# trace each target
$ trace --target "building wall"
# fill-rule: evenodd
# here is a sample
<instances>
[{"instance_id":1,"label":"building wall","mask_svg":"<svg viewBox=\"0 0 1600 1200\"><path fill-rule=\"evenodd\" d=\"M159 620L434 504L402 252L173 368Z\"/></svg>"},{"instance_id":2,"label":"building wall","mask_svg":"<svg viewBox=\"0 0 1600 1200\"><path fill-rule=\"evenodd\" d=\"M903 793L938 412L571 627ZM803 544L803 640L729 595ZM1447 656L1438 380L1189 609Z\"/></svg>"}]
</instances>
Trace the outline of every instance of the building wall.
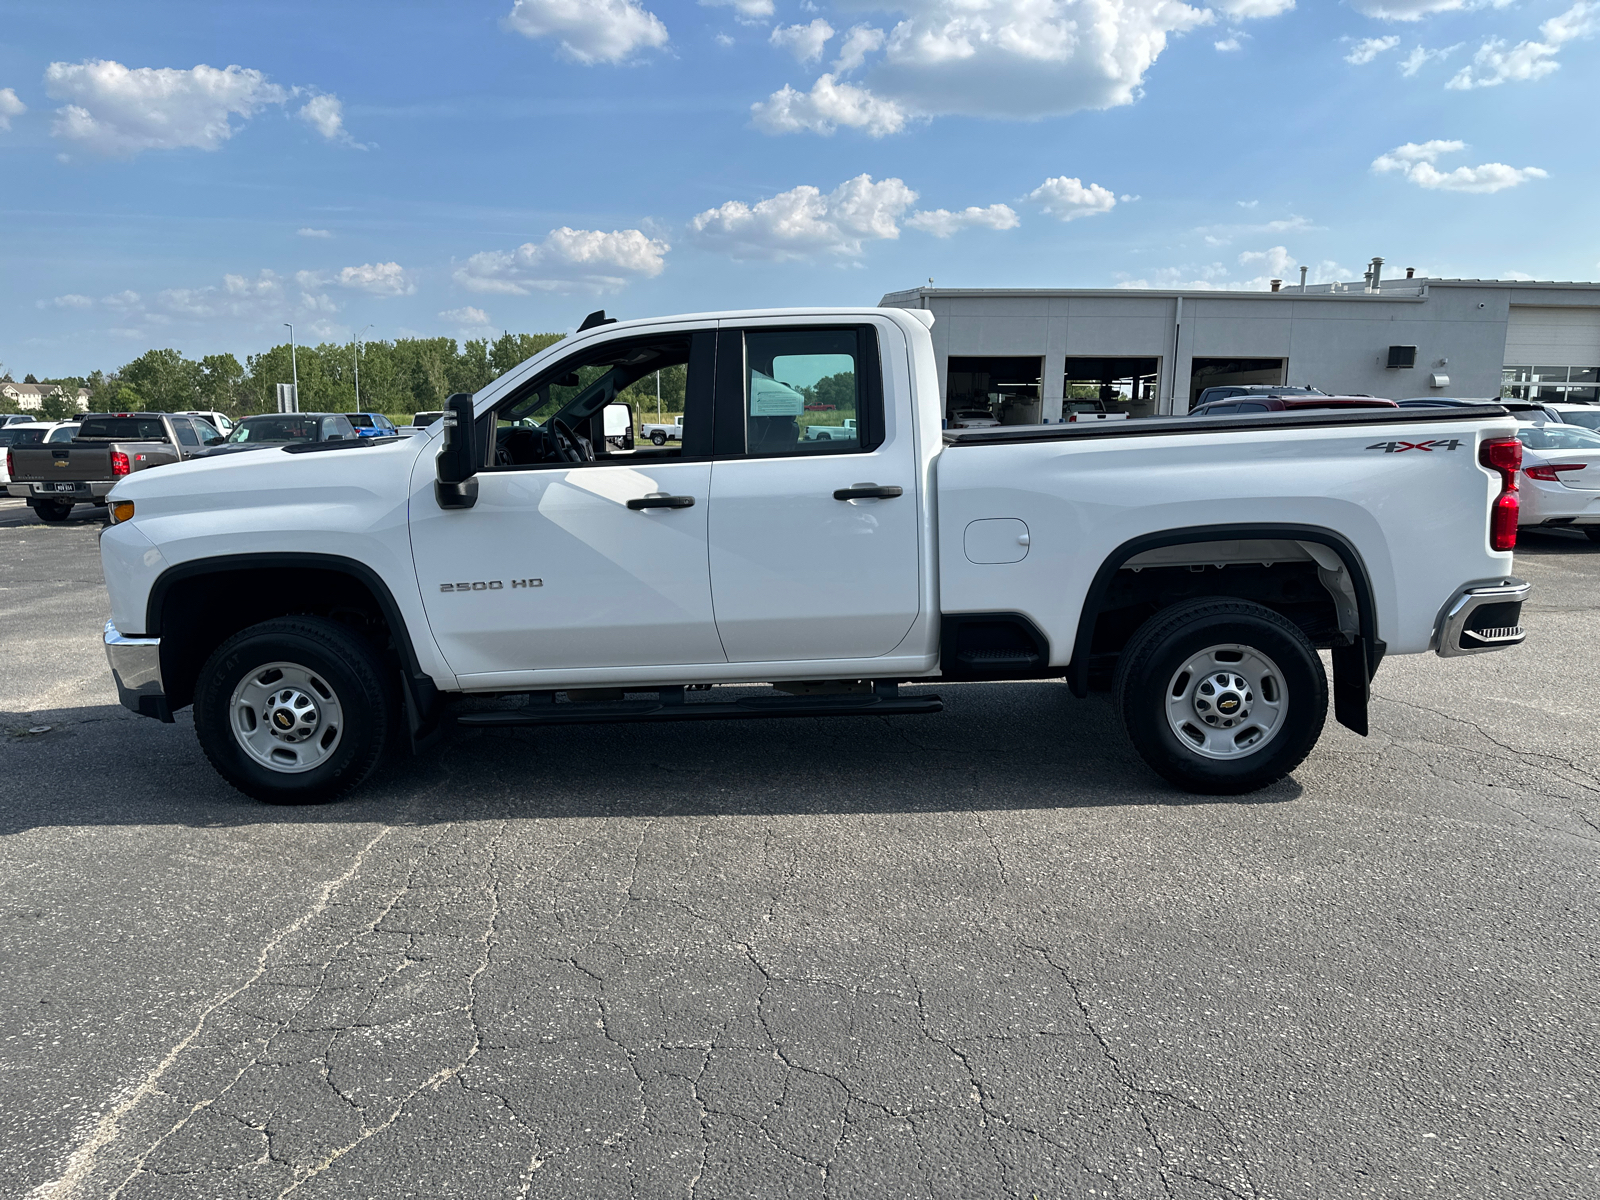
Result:
<instances>
[{"instance_id":1,"label":"building wall","mask_svg":"<svg viewBox=\"0 0 1600 1200\"><path fill-rule=\"evenodd\" d=\"M1600 322L1600 287L1557 290L1492 281L1474 282L1390 281L1391 292L1232 293L1128 291L968 291L920 289L883 297L885 306L929 308L936 318L932 333L942 377L949 357L1035 355L1044 357L1044 418L1059 420L1065 359L1069 356L1147 356L1161 359L1161 412L1185 411L1194 357L1286 358L1288 383L1393 398L1432 395L1499 397L1510 304L1588 307ZM1416 345L1416 367L1393 370L1386 365L1389 345ZM1448 387L1430 389L1429 378L1435 372L1449 377Z\"/></svg>"}]
</instances>

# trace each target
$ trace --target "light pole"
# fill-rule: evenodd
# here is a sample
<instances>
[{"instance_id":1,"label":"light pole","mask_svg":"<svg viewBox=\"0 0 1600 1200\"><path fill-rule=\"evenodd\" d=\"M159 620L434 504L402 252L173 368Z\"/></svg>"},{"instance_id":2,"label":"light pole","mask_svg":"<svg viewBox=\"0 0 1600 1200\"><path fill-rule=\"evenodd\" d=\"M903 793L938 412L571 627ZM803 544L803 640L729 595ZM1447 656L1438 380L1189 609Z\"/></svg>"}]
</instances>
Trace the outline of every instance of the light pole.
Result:
<instances>
[{"instance_id":1,"label":"light pole","mask_svg":"<svg viewBox=\"0 0 1600 1200\"><path fill-rule=\"evenodd\" d=\"M353 343L353 351L355 394L355 411L360 412L359 385L359 348L361 335L374 326L370 324L363 328L356 336Z\"/></svg>"},{"instance_id":2,"label":"light pole","mask_svg":"<svg viewBox=\"0 0 1600 1200\"><path fill-rule=\"evenodd\" d=\"M292 379L296 409L298 410L298 391L297 368L294 338L294 327L292 323L285 323L290 332Z\"/></svg>"}]
</instances>

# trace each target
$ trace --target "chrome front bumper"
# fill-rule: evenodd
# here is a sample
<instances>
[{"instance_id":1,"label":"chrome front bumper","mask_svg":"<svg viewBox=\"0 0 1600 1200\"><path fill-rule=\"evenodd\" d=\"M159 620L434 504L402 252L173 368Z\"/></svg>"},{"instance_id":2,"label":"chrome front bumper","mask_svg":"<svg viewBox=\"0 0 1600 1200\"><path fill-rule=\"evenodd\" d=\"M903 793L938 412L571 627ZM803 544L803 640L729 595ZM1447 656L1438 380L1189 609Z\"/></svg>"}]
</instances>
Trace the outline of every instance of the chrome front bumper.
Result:
<instances>
[{"instance_id":1,"label":"chrome front bumper","mask_svg":"<svg viewBox=\"0 0 1600 1200\"><path fill-rule=\"evenodd\" d=\"M121 704L139 714L170 722L172 718L164 691L161 673L159 638L133 638L122 635L111 621L106 621L103 638L110 667L117 686Z\"/></svg>"},{"instance_id":2,"label":"chrome front bumper","mask_svg":"<svg viewBox=\"0 0 1600 1200\"><path fill-rule=\"evenodd\" d=\"M1527 635L1520 623L1520 609L1531 591L1531 584L1514 577L1468 585L1456 593L1441 613L1434 639L1434 650L1442 657L1482 653L1520 645Z\"/></svg>"}]
</instances>

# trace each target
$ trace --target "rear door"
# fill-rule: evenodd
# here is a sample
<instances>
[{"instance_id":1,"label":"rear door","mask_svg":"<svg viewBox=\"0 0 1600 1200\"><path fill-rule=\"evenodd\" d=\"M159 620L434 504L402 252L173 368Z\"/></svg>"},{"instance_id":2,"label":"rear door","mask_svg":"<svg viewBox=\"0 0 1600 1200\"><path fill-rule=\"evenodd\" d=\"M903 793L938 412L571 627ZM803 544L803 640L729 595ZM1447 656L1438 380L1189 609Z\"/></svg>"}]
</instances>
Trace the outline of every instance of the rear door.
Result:
<instances>
[{"instance_id":1,"label":"rear door","mask_svg":"<svg viewBox=\"0 0 1600 1200\"><path fill-rule=\"evenodd\" d=\"M717 631L730 662L866 659L888 654L907 636L919 614L918 469L908 393L885 397L883 356L906 351L891 323L802 324L780 320L729 323L718 334L716 407L709 530L711 584ZM811 423L839 427L854 418L855 428L822 441L805 437ZM823 395L835 408L807 411Z\"/></svg>"}]
</instances>

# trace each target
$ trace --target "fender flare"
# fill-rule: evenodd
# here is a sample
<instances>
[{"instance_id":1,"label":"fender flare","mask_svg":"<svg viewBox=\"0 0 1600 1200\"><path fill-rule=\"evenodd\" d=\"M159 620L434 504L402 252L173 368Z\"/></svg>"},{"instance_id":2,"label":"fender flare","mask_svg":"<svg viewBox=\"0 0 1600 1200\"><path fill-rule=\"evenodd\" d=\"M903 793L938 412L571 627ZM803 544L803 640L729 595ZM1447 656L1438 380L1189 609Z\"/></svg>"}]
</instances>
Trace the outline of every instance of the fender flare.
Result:
<instances>
[{"instance_id":1,"label":"fender flare","mask_svg":"<svg viewBox=\"0 0 1600 1200\"><path fill-rule=\"evenodd\" d=\"M145 630L148 637L161 637L161 617L169 593L175 585L192 579L244 570L307 568L345 574L363 585L373 596L389 628L401 661L401 689L415 749L437 726L438 690L433 678L422 670L414 648L410 628L386 581L370 565L344 556L314 552L254 552L195 559L169 567L155 581L147 597Z\"/></svg>"},{"instance_id":2,"label":"fender flare","mask_svg":"<svg viewBox=\"0 0 1600 1200\"><path fill-rule=\"evenodd\" d=\"M1368 732L1367 706L1370 695L1370 682L1382 659L1386 645L1380 640L1376 609L1370 577L1358 550L1345 536L1324 527L1284 523L1237 523L1193 526L1144 534L1127 540L1111 552L1098 568L1083 601L1068 671L1068 683L1075 697L1088 695L1089 656L1100 608L1117 571L1130 559L1143 552L1169 546L1208 541L1267 539L1305 541L1326 546L1339 556L1355 591L1359 633L1352 644L1333 649L1335 716L1339 722L1364 737Z\"/></svg>"}]
</instances>

